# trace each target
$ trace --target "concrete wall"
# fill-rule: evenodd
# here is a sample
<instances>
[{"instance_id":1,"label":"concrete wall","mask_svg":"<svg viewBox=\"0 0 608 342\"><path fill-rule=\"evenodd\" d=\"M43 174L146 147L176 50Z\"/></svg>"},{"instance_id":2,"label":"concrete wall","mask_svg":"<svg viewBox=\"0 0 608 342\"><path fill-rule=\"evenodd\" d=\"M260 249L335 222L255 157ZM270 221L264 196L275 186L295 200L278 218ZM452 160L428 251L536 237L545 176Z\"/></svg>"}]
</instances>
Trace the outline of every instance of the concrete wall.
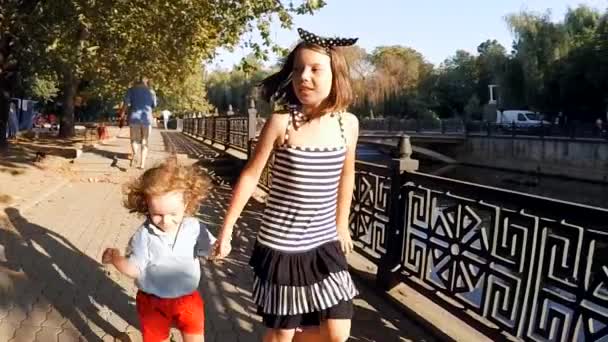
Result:
<instances>
[{"instance_id":1,"label":"concrete wall","mask_svg":"<svg viewBox=\"0 0 608 342\"><path fill-rule=\"evenodd\" d=\"M468 164L501 168L520 171L539 171L544 174L563 176L587 180L608 182L608 141L594 140L573 140L557 138L549 138L543 139L518 137L514 139L507 137L474 137L469 137L464 144L456 151L456 159L460 162Z\"/></svg>"}]
</instances>

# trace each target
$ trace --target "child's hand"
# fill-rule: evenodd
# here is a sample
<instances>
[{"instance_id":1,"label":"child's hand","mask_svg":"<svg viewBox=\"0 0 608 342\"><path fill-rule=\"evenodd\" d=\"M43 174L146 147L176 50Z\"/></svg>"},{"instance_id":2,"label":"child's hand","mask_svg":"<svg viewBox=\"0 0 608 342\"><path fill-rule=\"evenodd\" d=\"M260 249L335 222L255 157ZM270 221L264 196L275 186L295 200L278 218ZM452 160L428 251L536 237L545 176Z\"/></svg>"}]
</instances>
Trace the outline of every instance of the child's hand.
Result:
<instances>
[{"instance_id":1,"label":"child's hand","mask_svg":"<svg viewBox=\"0 0 608 342\"><path fill-rule=\"evenodd\" d=\"M222 259L224 258L230 253L231 249L231 238L229 235L228 237L220 236L216 241L213 246L211 257L211 259L217 260L218 259Z\"/></svg>"},{"instance_id":2,"label":"child's hand","mask_svg":"<svg viewBox=\"0 0 608 342\"><path fill-rule=\"evenodd\" d=\"M115 259L115 258L120 256L120 252L118 249L114 248L106 248L103 253L102 258L102 263L105 264L113 264Z\"/></svg>"}]
</instances>

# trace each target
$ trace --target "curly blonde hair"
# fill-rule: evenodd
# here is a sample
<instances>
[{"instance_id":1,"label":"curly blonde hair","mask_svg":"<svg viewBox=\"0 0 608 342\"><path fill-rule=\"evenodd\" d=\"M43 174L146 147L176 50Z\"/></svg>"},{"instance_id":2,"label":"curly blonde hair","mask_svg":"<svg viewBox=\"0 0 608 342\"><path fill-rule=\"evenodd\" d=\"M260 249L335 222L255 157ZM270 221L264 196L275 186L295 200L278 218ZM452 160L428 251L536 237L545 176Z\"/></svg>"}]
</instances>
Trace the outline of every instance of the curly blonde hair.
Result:
<instances>
[{"instance_id":1,"label":"curly blonde hair","mask_svg":"<svg viewBox=\"0 0 608 342\"><path fill-rule=\"evenodd\" d=\"M198 167L192 166L185 166L179 164L176 157L170 157L159 165L144 172L141 176L126 184L123 189L124 197L123 204L131 212L136 212L143 215L148 213L147 199L151 196L157 196L176 191L183 191L184 195L184 202L186 206L185 215L194 215L198 210L200 201L204 199L211 187L211 183L208 177L204 176Z\"/></svg>"}]
</instances>

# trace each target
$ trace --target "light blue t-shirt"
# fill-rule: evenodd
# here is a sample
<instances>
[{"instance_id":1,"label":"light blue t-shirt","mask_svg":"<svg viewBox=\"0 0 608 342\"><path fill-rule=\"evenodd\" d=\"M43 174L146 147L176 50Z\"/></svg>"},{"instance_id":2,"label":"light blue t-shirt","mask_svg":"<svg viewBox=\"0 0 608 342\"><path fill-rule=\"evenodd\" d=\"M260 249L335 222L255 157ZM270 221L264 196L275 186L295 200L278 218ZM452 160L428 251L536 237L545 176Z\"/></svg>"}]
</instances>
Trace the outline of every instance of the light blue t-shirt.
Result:
<instances>
[{"instance_id":1,"label":"light blue t-shirt","mask_svg":"<svg viewBox=\"0 0 608 342\"><path fill-rule=\"evenodd\" d=\"M157 106L157 101L155 92L147 87L142 85L131 87L125 96L124 101L129 108L130 113L129 118L129 124L151 125L153 120L152 113L152 109Z\"/></svg>"},{"instance_id":2,"label":"light blue t-shirt","mask_svg":"<svg viewBox=\"0 0 608 342\"><path fill-rule=\"evenodd\" d=\"M139 268L139 277L135 282L138 288L145 292L163 298L175 298L191 293L199 287L200 274L199 256L208 256L215 239L202 222L192 217L185 217L177 234L170 234L166 233L147 221L134 233L129 243L127 254L128 260Z\"/></svg>"}]
</instances>

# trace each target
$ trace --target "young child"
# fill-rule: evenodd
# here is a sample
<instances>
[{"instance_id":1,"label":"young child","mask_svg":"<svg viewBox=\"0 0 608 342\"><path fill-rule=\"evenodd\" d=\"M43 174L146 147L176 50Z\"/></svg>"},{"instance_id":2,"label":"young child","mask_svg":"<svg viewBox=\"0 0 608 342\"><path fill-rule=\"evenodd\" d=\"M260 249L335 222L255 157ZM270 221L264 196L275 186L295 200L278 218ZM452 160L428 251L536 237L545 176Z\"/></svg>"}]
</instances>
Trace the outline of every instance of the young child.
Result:
<instances>
[{"instance_id":1,"label":"young child","mask_svg":"<svg viewBox=\"0 0 608 342\"><path fill-rule=\"evenodd\" d=\"M136 306L144 342L165 341L169 336L170 328L173 323L180 331L185 342L197 342L204 341L204 306L203 301L197 289L200 278L200 267L198 258L208 256L215 239L201 222L193 216L199 208L199 202L206 194L211 183L193 167L179 166L175 158L170 158L159 166L149 169L142 176L126 185L124 205L131 211L146 215L146 220L131 237L126 256L122 256L117 248L108 248L104 251L102 259L104 264L112 264L123 274L134 279L139 290L136 297Z\"/></svg>"},{"instance_id":2,"label":"young child","mask_svg":"<svg viewBox=\"0 0 608 342\"><path fill-rule=\"evenodd\" d=\"M241 173L214 249L214 257L223 258L231 251L231 237L235 223L255 188L270 155L274 153L271 189L250 261L254 274L253 297L267 331L264 337L265 342L308 341L343 342L348 340L353 309L352 298L358 294L349 273L345 256L353 247L348 225L349 213L354 184L356 143L358 135L358 122L356 117L346 111L352 97L348 76L348 68L342 52L342 47L354 44L357 39L320 37L299 29L302 40L289 55L280 71L261 82L262 94L267 99L282 100L290 107L289 111L274 114L266 121L254 154Z\"/></svg>"}]
</instances>

